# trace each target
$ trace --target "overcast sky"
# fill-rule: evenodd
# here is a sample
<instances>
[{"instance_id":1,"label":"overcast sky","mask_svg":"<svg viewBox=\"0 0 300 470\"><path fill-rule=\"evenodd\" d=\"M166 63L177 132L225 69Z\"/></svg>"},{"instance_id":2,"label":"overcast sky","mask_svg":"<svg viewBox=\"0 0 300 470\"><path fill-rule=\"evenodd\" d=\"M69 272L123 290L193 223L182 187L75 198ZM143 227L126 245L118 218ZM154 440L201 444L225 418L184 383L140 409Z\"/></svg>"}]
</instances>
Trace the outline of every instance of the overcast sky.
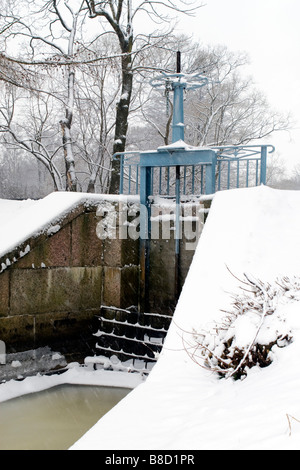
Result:
<instances>
[{"instance_id":1,"label":"overcast sky","mask_svg":"<svg viewBox=\"0 0 300 470\"><path fill-rule=\"evenodd\" d=\"M275 134L268 142L276 146L276 150L286 162L289 169L300 160L300 25L300 0L203 0L204 6L197 13L195 18L180 17L179 27L186 33L191 33L204 44L219 44L226 45L232 51L240 50L248 52L252 66L246 71L251 74L258 88L264 92L273 108L286 112L291 111L296 121L295 129L289 134L285 133Z\"/></svg>"}]
</instances>

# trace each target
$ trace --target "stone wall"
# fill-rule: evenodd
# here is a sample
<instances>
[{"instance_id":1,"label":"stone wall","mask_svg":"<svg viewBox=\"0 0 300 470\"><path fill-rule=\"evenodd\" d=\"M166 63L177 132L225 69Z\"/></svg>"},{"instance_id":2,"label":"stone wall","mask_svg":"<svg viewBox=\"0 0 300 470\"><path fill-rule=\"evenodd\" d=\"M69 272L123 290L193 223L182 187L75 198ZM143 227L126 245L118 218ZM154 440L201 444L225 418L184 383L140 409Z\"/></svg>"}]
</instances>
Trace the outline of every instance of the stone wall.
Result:
<instances>
[{"instance_id":1,"label":"stone wall","mask_svg":"<svg viewBox=\"0 0 300 470\"><path fill-rule=\"evenodd\" d=\"M47 346L77 359L76 352L80 355L92 355L94 342L93 333L99 328L95 324L95 317L99 314L101 306L105 306L124 309L134 306L138 309L140 298L140 267L139 238L129 237L127 230L136 218L139 210L138 205L115 201L107 206L105 202L79 206L64 217L57 228L54 224L53 229L30 239L0 260L0 266L7 265L7 269L0 273L0 339L5 342L7 353L29 350ZM173 314L176 303L174 276L174 230L171 226L170 239L151 239L150 262L150 283L149 294L151 311L168 314ZM194 249L185 249L188 241L183 233L180 256L180 283L183 283L193 256ZM114 236L99 236L99 227L103 227L109 213L116 215ZM196 214L200 206L195 205L192 211ZM162 231L161 220L157 219Z\"/></svg>"},{"instance_id":2,"label":"stone wall","mask_svg":"<svg viewBox=\"0 0 300 470\"><path fill-rule=\"evenodd\" d=\"M92 337L94 318L99 312L102 304L120 307L127 306L127 302L137 304L138 284L138 265L128 266L122 245L116 240L100 240L96 232L98 221L97 212L98 204L88 208L81 206L69 214L60 223L60 228L57 232L53 231L28 240L20 247L0 260L0 265L15 259L0 275L0 339L6 343L7 353L34 349L47 345L66 354L78 351L83 354L82 348L89 348L94 342ZM27 253L19 259L16 258L19 252Z\"/></svg>"}]
</instances>

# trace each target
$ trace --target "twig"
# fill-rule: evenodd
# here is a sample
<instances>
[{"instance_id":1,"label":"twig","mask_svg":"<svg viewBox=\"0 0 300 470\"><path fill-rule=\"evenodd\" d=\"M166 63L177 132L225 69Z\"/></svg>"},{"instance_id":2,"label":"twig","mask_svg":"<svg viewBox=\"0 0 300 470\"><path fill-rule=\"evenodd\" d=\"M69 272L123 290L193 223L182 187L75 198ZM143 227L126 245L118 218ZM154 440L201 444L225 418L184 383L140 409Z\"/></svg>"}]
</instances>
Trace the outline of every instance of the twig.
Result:
<instances>
[{"instance_id":1,"label":"twig","mask_svg":"<svg viewBox=\"0 0 300 470\"><path fill-rule=\"evenodd\" d=\"M290 432L289 433L289 437L290 437L292 432L291 425L291 419L292 419L298 422L299 424L300 422L300 420L291 415L287 413L286 414L286 415L288 422Z\"/></svg>"},{"instance_id":2,"label":"twig","mask_svg":"<svg viewBox=\"0 0 300 470\"><path fill-rule=\"evenodd\" d=\"M257 337L262 326L268 311L267 308L267 294L265 290L263 288L253 281L250 281L246 275L245 273L246 280L247 279L252 284L258 288L263 293L264 297L263 308L263 312L260 323L259 324L257 328L256 333L252 341L248 347L242 359L238 365L226 378L231 377L238 372L241 367L245 361L254 345Z\"/></svg>"}]
</instances>

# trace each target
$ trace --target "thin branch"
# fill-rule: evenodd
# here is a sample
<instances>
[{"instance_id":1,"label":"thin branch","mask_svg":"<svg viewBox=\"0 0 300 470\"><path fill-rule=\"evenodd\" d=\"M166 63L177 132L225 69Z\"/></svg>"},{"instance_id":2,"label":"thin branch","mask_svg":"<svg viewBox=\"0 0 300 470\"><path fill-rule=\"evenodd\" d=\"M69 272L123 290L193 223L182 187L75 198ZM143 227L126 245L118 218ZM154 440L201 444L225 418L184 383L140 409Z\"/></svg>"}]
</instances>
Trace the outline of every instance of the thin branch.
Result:
<instances>
[{"instance_id":1,"label":"thin branch","mask_svg":"<svg viewBox=\"0 0 300 470\"><path fill-rule=\"evenodd\" d=\"M120 53L107 56L96 57L92 59L87 59L75 60L65 55L63 59L57 56L53 56L52 58L44 60L38 60L32 61L21 59L14 58L3 53L0 53L0 59L13 63L23 65L32 66L36 65L47 66L52 66L56 67L59 66L82 65L97 64L97 62L102 61L110 60L112 59L133 56L140 51L131 51L133 52ZM149 45L144 47L148 49L152 47L152 45ZM73 55L76 56L76 54Z\"/></svg>"}]
</instances>

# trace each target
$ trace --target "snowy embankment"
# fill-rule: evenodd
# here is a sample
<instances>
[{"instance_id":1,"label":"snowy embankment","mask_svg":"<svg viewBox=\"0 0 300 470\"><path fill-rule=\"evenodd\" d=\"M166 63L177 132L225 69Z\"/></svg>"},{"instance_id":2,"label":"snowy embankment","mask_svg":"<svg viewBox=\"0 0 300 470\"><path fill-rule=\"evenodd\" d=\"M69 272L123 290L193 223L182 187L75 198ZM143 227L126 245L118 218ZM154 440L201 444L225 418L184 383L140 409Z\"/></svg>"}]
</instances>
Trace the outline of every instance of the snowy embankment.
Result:
<instances>
[{"instance_id":1,"label":"snowy embankment","mask_svg":"<svg viewBox=\"0 0 300 470\"><path fill-rule=\"evenodd\" d=\"M72 450L89 449L169 449L300 449L300 443L300 313L299 294L274 299L273 311L282 310L284 317L285 331L289 331L292 341L285 347L273 346L272 351L272 364L264 368L252 367L244 380L222 379L213 371L205 369L192 360L188 345L193 331L208 330L225 316L223 310L232 310L232 294L240 293L244 274L276 286L277 280L285 277L298 279L300 268L300 192L273 190L264 186L251 189L241 189L217 193L207 222L201 237L160 358L146 381L138 386L107 414L71 448ZM250 339L246 321L239 329L240 338ZM198 363L201 358L194 357Z\"/></svg>"}]
</instances>

